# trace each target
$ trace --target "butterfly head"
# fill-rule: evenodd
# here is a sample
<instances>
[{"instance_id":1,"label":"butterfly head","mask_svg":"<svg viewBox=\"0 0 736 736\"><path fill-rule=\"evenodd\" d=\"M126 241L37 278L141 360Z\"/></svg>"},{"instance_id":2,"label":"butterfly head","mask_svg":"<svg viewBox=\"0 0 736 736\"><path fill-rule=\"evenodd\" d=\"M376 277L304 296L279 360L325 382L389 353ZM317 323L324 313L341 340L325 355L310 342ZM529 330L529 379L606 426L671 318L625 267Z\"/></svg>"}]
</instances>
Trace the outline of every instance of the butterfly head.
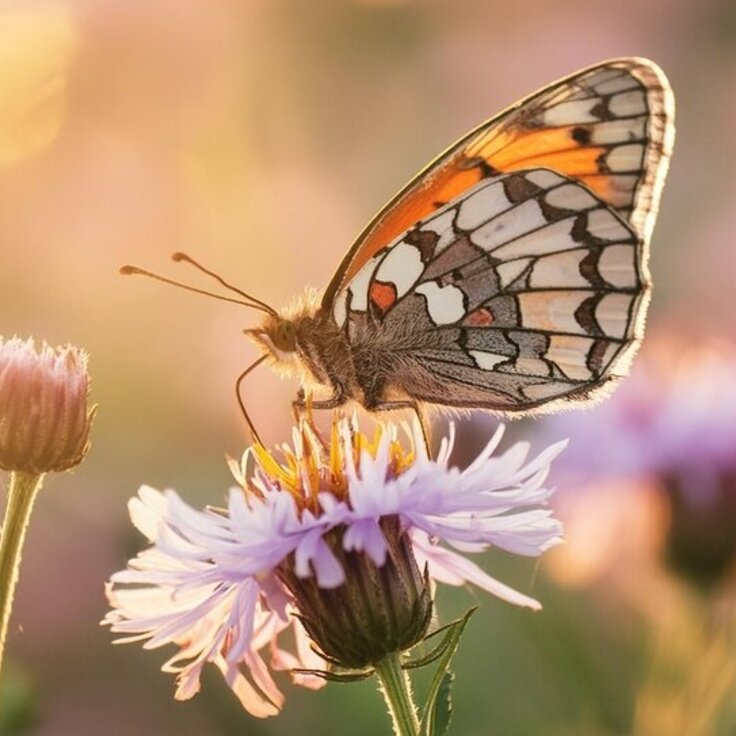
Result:
<instances>
[{"instance_id":1,"label":"butterfly head","mask_svg":"<svg viewBox=\"0 0 736 736\"><path fill-rule=\"evenodd\" d=\"M297 351L297 329L293 320L277 315L268 315L264 320L263 324L258 328L244 330L244 334L256 343L263 352L278 361L288 361L289 357Z\"/></svg>"},{"instance_id":2,"label":"butterfly head","mask_svg":"<svg viewBox=\"0 0 736 736\"><path fill-rule=\"evenodd\" d=\"M287 319L277 319L271 319L272 324L267 334L272 342L275 349L284 352L294 352L296 349L296 329L294 323Z\"/></svg>"},{"instance_id":3,"label":"butterfly head","mask_svg":"<svg viewBox=\"0 0 736 736\"><path fill-rule=\"evenodd\" d=\"M311 352L309 346L315 339L315 319L318 312L321 295L316 290L308 289L294 301L294 302L278 312L274 311L265 315L261 324L258 328L244 330L244 334L253 341L276 368L282 370L285 374L302 373L306 354Z\"/></svg>"},{"instance_id":4,"label":"butterfly head","mask_svg":"<svg viewBox=\"0 0 736 736\"><path fill-rule=\"evenodd\" d=\"M319 309L321 296L316 290L308 289L292 304L281 312L277 312L274 308L233 285L186 254L178 252L172 255L173 261L187 263L215 280L222 286L237 295L237 297L226 296L180 282L136 266L126 265L119 270L122 275L141 275L190 291L245 306L260 312L264 315L260 327L243 330L245 334L260 348L262 355L257 364L269 358L273 366L288 375L300 367L303 357L300 353L300 335L308 342L309 327Z\"/></svg>"}]
</instances>

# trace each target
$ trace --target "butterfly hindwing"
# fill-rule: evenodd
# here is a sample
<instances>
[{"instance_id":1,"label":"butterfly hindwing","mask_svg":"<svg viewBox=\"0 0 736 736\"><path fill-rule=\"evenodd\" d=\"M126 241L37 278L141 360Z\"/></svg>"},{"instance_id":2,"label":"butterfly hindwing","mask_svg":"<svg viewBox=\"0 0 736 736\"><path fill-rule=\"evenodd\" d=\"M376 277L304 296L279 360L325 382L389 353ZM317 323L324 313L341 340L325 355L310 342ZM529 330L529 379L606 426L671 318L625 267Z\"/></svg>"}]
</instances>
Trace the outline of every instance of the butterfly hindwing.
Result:
<instances>
[{"instance_id":1,"label":"butterfly hindwing","mask_svg":"<svg viewBox=\"0 0 736 736\"><path fill-rule=\"evenodd\" d=\"M466 135L420 173L374 217L347 254L325 292L322 305L330 310L339 292L357 276L363 266L390 242L415 224L482 181L512 171L546 167L577 179L630 223L643 241L639 261L646 264L647 248L674 140L674 106L671 90L664 74L653 62L633 57L605 62L572 75L537 92Z\"/></svg>"},{"instance_id":2,"label":"butterfly hindwing","mask_svg":"<svg viewBox=\"0 0 736 736\"><path fill-rule=\"evenodd\" d=\"M375 254L336 297L332 313L337 325L344 326L355 355L386 350L399 359L392 382L413 399L458 406L483 406L502 411L523 411L561 397L584 397L615 373L617 364L635 341L640 327L639 307L648 287L640 256L641 241L637 232L615 209L572 178L547 169L534 169L487 178L439 209Z\"/></svg>"}]
</instances>

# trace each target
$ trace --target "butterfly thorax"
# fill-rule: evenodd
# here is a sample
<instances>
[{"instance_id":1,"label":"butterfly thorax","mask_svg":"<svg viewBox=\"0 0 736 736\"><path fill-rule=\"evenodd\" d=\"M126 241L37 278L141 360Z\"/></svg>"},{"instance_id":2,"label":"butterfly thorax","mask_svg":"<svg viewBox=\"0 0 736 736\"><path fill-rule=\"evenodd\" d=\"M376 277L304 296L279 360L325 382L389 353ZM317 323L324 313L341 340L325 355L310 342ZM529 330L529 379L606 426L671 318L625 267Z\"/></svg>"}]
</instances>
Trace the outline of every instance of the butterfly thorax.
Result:
<instances>
[{"instance_id":1,"label":"butterfly thorax","mask_svg":"<svg viewBox=\"0 0 736 736\"><path fill-rule=\"evenodd\" d=\"M287 310L282 314L267 317L260 329L245 331L271 360L273 366L281 373L288 376L298 375L306 386L311 387L315 385L329 387L334 392L346 397L360 398L349 346L345 335L330 316L314 304L302 303L296 309Z\"/></svg>"},{"instance_id":2,"label":"butterfly thorax","mask_svg":"<svg viewBox=\"0 0 736 736\"><path fill-rule=\"evenodd\" d=\"M387 402L412 398L411 387L423 386L432 379L410 355L412 349L441 350L445 338L431 327L424 309L419 307L419 297L406 300L394 310L389 320L382 322L366 314L352 316L349 329L337 324L331 311L323 309L315 299L302 299L293 307L277 315L268 315L260 329L245 331L268 357L273 367L284 376L299 376L305 388L329 388L333 399L354 400L370 410Z\"/></svg>"}]
</instances>

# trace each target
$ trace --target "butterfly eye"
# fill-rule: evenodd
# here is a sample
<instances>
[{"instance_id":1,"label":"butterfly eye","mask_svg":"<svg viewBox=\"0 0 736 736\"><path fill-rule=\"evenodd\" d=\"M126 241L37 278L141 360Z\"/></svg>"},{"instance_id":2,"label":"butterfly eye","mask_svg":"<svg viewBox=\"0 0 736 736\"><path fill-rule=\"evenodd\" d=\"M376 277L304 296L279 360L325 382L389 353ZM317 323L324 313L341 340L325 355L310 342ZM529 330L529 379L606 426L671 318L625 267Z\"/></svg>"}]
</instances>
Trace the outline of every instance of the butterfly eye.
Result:
<instances>
[{"instance_id":1,"label":"butterfly eye","mask_svg":"<svg viewBox=\"0 0 736 736\"><path fill-rule=\"evenodd\" d=\"M293 322L283 320L277 323L272 335L272 339L275 347L283 351L292 352L296 349L295 340L295 331Z\"/></svg>"}]
</instances>

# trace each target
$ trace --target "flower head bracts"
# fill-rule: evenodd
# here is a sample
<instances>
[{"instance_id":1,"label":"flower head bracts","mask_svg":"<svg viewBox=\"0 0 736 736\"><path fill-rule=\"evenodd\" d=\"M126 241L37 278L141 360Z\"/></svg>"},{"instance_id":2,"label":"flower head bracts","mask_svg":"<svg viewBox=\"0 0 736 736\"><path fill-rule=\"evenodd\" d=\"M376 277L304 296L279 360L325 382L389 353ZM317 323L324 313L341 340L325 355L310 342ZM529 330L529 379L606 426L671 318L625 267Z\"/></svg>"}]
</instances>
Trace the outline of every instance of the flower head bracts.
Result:
<instances>
[{"instance_id":1,"label":"flower head bracts","mask_svg":"<svg viewBox=\"0 0 736 736\"><path fill-rule=\"evenodd\" d=\"M36 349L33 339L23 340L16 338L6 340L0 339L0 469L36 474L67 470L81 463L88 451L90 430L95 409L88 409L89 376L87 370L87 356L85 352L71 345L54 349L44 342L40 349Z\"/></svg>"},{"instance_id":2,"label":"flower head bracts","mask_svg":"<svg viewBox=\"0 0 736 736\"><path fill-rule=\"evenodd\" d=\"M543 485L550 463L564 446L558 443L528 462L528 446L521 442L501 455L494 455L503 432L500 428L476 461L463 471L449 465L454 435L444 440L436 461L426 457L419 425L406 430L411 448L403 449L395 425L379 426L371 439L359 432L355 420L342 419L333 424L329 442L324 441L307 421L296 429L293 445L283 447L280 461L258 444L247 451L234 473L242 487L231 491L227 510L194 511L172 491L162 493L144 487L130 505L132 520L154 545L130 562L129 569L114 575L107 590L113 609L104 620L127 641L143 639L149 649L173 642L181 649L163 667L178 674L177 698L188 698L197 691L202 664L213 661L249 712L262 717L278 712L283 700L263 657L269 656L272 669L324 669L328 664L306 645L305 625L315 645L333 661L347 661L351 667L368 665L377 651L372 642L357 638L341 641L341 628L328 621L341 595L363 600L362 585L396 591L397 599L410 602L400 630L385 629L384 600L354 612L359 629L374 630L381 647L389 638L408 648L421 639L430 620L431 601L421 573L425 567L430 578L451 584L473 583L510 602L539 609L534 600L498 582L464 556L494 545L518 554L537 555L561 540L561 526L543 506L551 493ZM280 647L275 639L292 631L296 645L295 654ZM301 671L294 677L301 685L318 686L317 679Z\"/></svg>"}]
</instances>

